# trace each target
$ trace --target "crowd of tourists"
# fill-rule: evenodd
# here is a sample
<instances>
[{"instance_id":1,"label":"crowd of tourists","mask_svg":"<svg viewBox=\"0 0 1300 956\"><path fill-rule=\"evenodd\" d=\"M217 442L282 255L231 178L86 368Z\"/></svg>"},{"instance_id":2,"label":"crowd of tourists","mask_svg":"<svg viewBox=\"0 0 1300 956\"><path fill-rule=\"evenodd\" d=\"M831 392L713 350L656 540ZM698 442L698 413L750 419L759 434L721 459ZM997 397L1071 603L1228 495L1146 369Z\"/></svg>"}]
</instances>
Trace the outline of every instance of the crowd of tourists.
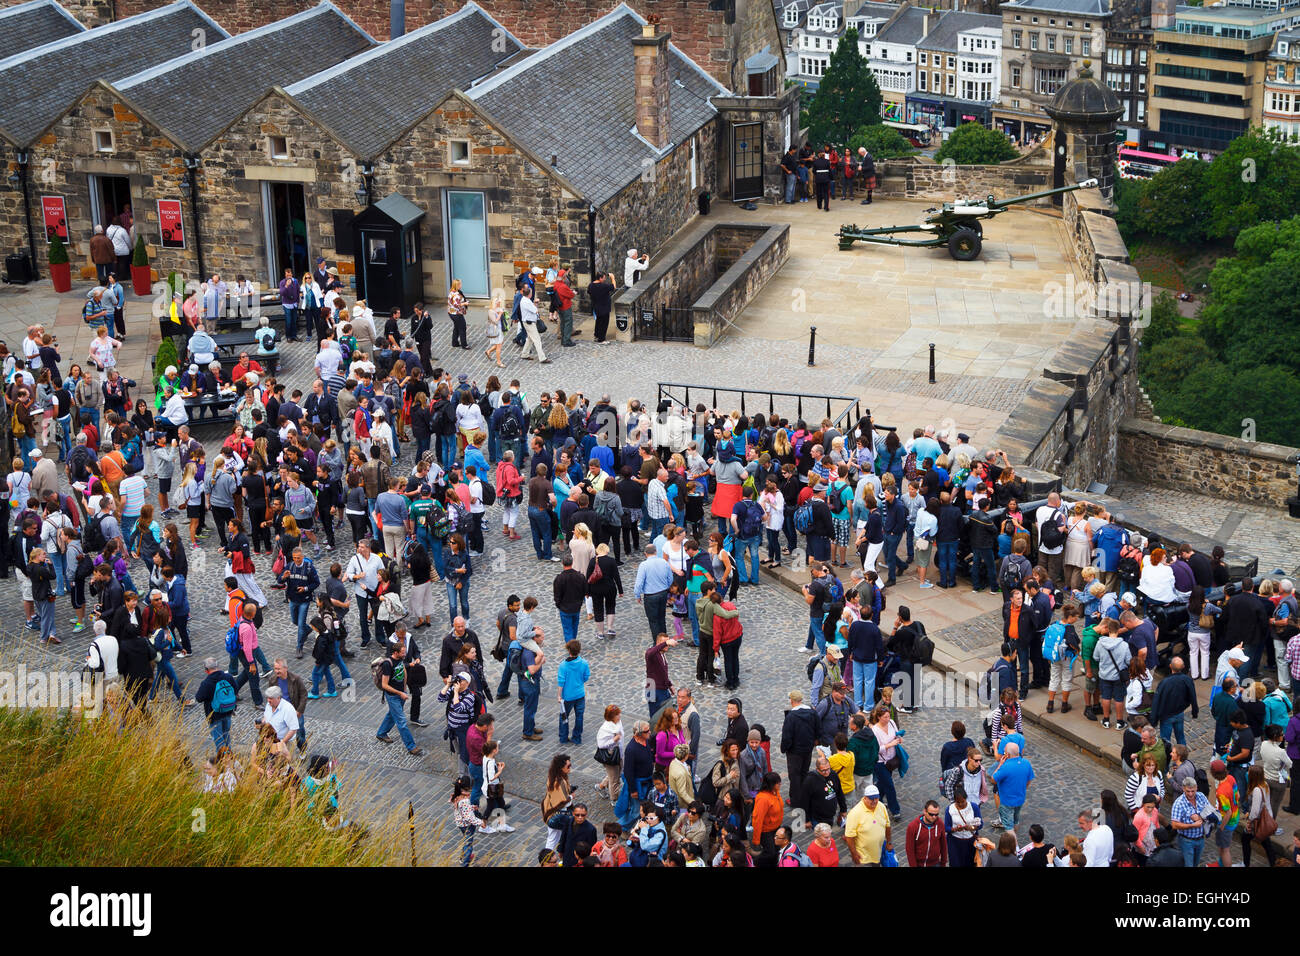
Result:
<instances>
[{"instance_id":1,"label":"crowd of tourists","mask_svg":"<svg viewBox=\"0 0 1300 956\"><path fill-rule=\"evenodd\" d=\"M246 353L224 383L238 394L229 431L213 454L168 407L197 386L174 368L162 369L154 407L132 397L109 344L61 374L57 340L35 325L15 354L0 351L17 450L8 479L6 568L17 572L28 627L53 645L62 626L95 630L87 663L125 708L148 712L159 693L202 708L217 752L208 777L217 788L233 774L232 723L245 687L255 708L257 736L249 766L323 786L333 769L315 758L309 774L293 771L294 751L306 748L308 704L354 683L354 646L375 657L367 676L386 704L375 737L419 757L423 691L434 687L459 772L450 801L468 865L476 834L511 831L505 758L488 705L519 697L522 749L541 753L548 740L539 717L547 676L555 681L557 739L542 807L545 865L838 866L842 855L863 866L1189 866L1262 852L1269 860L1300 739L1290 688L1300 675L1296 596L1290 580L1231 581L1223 551L1143 539L1095 504L1051 495L1030 511L1027 485L1001 450L977 448L966 434L920 427L909 436L860 421L811 421L555 390L529 396L518 380L477 382L432 358L428 312L382 322L326 293L292 321L319 339L310 382L296 388L260 371ZM918 674L935 650L924 624L889 593L909 573L923 589L969 586L1001 595L1004 644L982 681L991 703L974 742L960 721L942 748L930 799L905 821L895 782L910 769L905 739ZM1022 719L1022 700L1042 691L1047 709L1121 733L1127 786L1103 791L1056 844L1033 819L1034 749ZM809 625L788 700L742 704L744 624L763 612L745 589L798 560ZM644 639L644 715L606 701L591 745L606 774L590 787L572 780L569 748L583 745L589 664L582 643ZM476 597L488 539L556 565L551 594L510 593L502 607ZM190 627L189 565L215 528L226 594L221 630ZM1189 751L1185 721L1200 719L1195 681L1213 681L1214 751ZM535 275L521 275L509 314L526 353L536 337ZM725 698L726 733L704 742L695 690L716 687ZM296 650L269 663L258 636L270 615L291 620ZM454 288L447 304L454 348L467 348L462 295ZM487 354L499 362L507 310L496 302ZM203 678L182 682L174 663L202 655ZM422 649L418 632L433 626L440 637ZM97 305L86 318L105 327L108 311Z\"/></svg>"}]
</instances>

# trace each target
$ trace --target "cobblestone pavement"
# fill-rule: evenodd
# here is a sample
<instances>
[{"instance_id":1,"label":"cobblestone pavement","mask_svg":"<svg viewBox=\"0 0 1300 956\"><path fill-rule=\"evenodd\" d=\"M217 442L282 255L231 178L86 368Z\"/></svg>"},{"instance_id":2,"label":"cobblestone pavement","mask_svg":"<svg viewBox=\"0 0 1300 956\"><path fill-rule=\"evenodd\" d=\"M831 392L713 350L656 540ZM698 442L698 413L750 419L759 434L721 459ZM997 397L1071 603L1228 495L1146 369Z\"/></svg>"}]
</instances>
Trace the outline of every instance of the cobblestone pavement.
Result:
<instances>
[{"instance_id":1,"label":"cobblestone pavement","mask_svg":"<svg viewBox=\"0 0 1300 956\"><path fill-rule=\"evenodd\" d=\"M1280 509L1166 489L1122 479L1114 484L1107 493L1121 500L1163 515L1171 521L1216 540L1223 545L1259 555L1259 573L1269 573L1278 568L1293 576L1300 572L1296 564L1298 532L1296 523Z\"/></svg>"},{"instance_id":2,"label":"cobblestone pavement","mask_svg":"<svg viewBox=\"0 0 1300 956\"><path fill-rule=\"evenodd\" d=\"M544 839L537 808L543 794L546 766L558 750L571 754L579 797L591 798L596 826L611 816L606 804L589 789L604 773L591 757L601 712L608 702L621 704L626 722L642 716L643 656L649 633L644 615L631 597L635 566L622 568L626 597L619 599L616 640L597 642L591 622L582 622L580 638L592 671L582 745L558 745L554 673L560 657L558 619L549 599L551 582L561 565L535 560L529 541L510 542L501 536L497 509L491 509L486 524L487 553L476 561L470 592L471 625L487 648L494 640L494 619L507 593L534 594L542 600L538 620L547 633L551 659L545 666L538 726L546 738L540 742L521 742L521 711L514 698L492 704L507 766L506 783L517 833L479 838L479 862L522 862L534 856ZM349 661L358 684L346 694L309 703L306 713L311 752L331 752L345 766L376 780L389 803L414 802L420 830L459 844L459 834L449 828L448 797L453 761L442 738L442 707L426 693L422 717L432 726L414 731L426 755L416 758L374 739L383 712L366 667L374 645ZM778 739L785 696L791 688L807 689L802 648L807 627L805 606L785 587L767 583L741 590L739 602L745 627L740 696L749 720L761 722ZM1123 777L1053 736L1028 727L1029 753L1038 775L1025 822L1040 821L1055 840L1074 829L1077 809L1094 803L1102 787L1122 792ZM181 679L192 687L202 675L201 660L210 653L223 661L224 564L217 557L215 532L190 553L191 635L196 654L176 663ZM975 738L982 714L972 708L925 708L903 719L913 770L898 788L906 820L936 791L937 755L953 719L963 719ZM644 397L656 377L690 378L679 366L666 375L638 359L638 379L618 355L626 348L582 345L544 373L533 364L520 371L527 388L571 382L574 366L582 366L582 385L593 393L622 384ZM11 621L3 630L5 654L40 657L52 667L79 668L92 632L70 633L67 599L59 599L58 632L66 643L48 653L35 648L35 634ZM311 660L295 658L295 636L281 592L270 589L269 558L262 557L256 574L270 601L260 639L270 660L284 656L292 669L307 679ZM738 339L706 354L685 348L678 355L707 358L697 374L704 380L730 381L769 348ZM713 743L724 729L724 690L702 687L695 692L703 723L702 752L712 765ZM313 347L302 344L285 348L282 379L292 387L307 384ZM677 684L693 684L694 649L685 644L669 652L669 673ZM445 605L435 590L436 626L417 632L426 659L432 662L444 632ZM245 699L236 721L235 743L243 749L251 745L254 710ZM201 714L196 708L183 717L199 748L208 741ZM770 385L798 385L797 375L777 379L779 362L752 376ZM471 377L484 381L487 361L472 351ZM197 432L213 453L223 436L211 428ZM0 583L0 593L17 601L17 582L12 578ZM350 556L350 534L341 535L336 558ZM488 674L493 689L501 666L489 661ZM332 555L327 552L316 561L325 575ZM982 645L982 621L970 628ZM372 811L364 805L353 808L361 818ZM401 464L411 463L409 445Z\"/></svg>"}]
</instances>

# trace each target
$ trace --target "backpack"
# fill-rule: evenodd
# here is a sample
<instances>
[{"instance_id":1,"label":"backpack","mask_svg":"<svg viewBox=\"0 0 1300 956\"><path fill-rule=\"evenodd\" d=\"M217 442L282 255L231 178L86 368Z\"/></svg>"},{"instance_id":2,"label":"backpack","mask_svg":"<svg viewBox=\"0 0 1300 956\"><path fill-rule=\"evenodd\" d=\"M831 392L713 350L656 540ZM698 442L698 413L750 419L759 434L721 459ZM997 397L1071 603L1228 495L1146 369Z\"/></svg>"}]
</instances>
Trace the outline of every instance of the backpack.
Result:
<instances>
[{"instance_id":1,"label":"backpack","mask_svg":"<svg viewBox=\"0 0 1300 956\"><path fill-rule=\"evenodd\" d=\"M498 439L502 441L512 441L520 438L520 427L517 414L515 414L512 406L510 410L503 417L497 429Z\"/></svg>"},{"instance_id":2,"label":"backpack","mask_svg":"<svg viewBox=\"0 0 1300 956\"><path fill-rule=\"evenodd\" d=\"M801 534L807 534L811 527L813 519L813 512L811 499L797 508L794 515L794 523L797 532Z\"/></svg>"},{"instance_id":3,"label":"backpack","mask_svg":"<svg viewBox=\"0 0 1300 956\"><path fill-rule=\"evenodd\" d=\"M382 692L384 690L383 685L384 674L382 668L383 663L389 658L385 657L378 657L373 660L370 665L372 673L372 677L375 687Z\"/></svg>"},{"instance_id":4,"label":"backpack","mask_svg":"<svg viewBox=\"0 0 1300 956\"><path fill-rule=\"evenodd\" d=\"M826 579L828 595L827 600L830 604L842 603L844 599L844 588L842 582L835 575L829 574Z\"/></svg>"},{"instance_id":5,"label":"backpack","mask_svg":"<svg viewBox=\"0 0 1300 956\"><path fill-rule=\"evenodd\" d=\"M88 520L84 536L84 547L87 552L101 552L107 543L102 528L102 524L106 516L102 512Z\"/></svg>"},{"instance_id":6,"label":"backpack","mask_svg":"<svg viewBox=\"0 0 1300 956\"><path fill-rule=\"evenodd\" d=\"M15 438L21 438L26 437L26 428L17 416L16 409L11 418L11 432Z\"/></svg>"},{"instance_id":7,"label":"backpack","mask_svg":"<svg viewBox=\"0 0 1300 956\"><path fill-rule=\"evenodd\" d=\"M1065 543L1066 534L1059 523L1060 515L1056 514L1042 525L1040 532L1040 547L1053 548L1061 547Z\"/></svg>"},{"instance_id":8,"label":"backpack","mask_svg":"<svg viewBox=\"0 0 1300 956\"><path fill-rule=\"evenodd\" d=\"M738 523L741 536L745 538L753 538L761 534L763 513L761 505L753 501L744 501L741 516Z\"/></svg>"},{"instance_id":9,"label":"backpack","mask_svg":"<svg viewBox=\"0 0 1300 956\"><path fill-rule=\"evenodd\" d=\"M712 781L713 772L719 765L726 766L722 760L718 760L708 774L703 777L696 789L697 799L707 808L711 810L718 800L719 795Z\"/></svg>"},{"instance_id":10,"label":"backpack","mask_svg":"<svg viewBox=\"0 0 1300 956\"><path fill-rule=\"evenodd\" d=\"M904 460L903 468L904 476L908 481L919 480L921 477L921 473L917 467L917 456L915 452L909 452Z\"/></svg>"},{"instance_id":11,"label":"backpack","mask_svg":"<svg viewBox=\"0 0 1300 956\"><path fill-rule=\"evenodd\" d=\"M211 712L223 715L233 713L237 706L237 700L235 688L228 679L222 678L215 682L211 704Z\"/></svg>"},{"instance_id":12,"label":"backpack","mask_svg":"<svg viewBox=\"0 0 1300 956\"><path fill-rule=\"evenodd\" d=\"M496 502L497 498L496 492L492 484L486 480L481 480L482 495L480 500L483 505L487 507L493 506Z\"/></svg>"},{"instance_id":13,"label":"backpack","mask_svg":"<svg viewBox=\"0 0 1300 956\"><path fill-rule=\"evenodd\" d=\"M1065 631L1064 623L1057 621L1048 626L1044 633L1042 653L1044 659L1051 662L1055 662L1064 659L1066 652L1066 646L1064 641Z\"/></svg>"},{"instance_id":14,"label":"backpack","mask_svg":"<svg viewBox=\"0 0 1300 956\"><path fill-rule=\"evenodd\" d=\"M524 670L524 666L522 660L522 653L523 649L518 640L510 642L508 646L507 659L507 667L510 672L518 677L522 677Z\"/></svg>"},{"instance_id":15,"label":"backpack","mask_svg":"<svg viewBox=\"0 0 1300 956\"><path fill-rule=\"evenodd\" d=\"M924 626L918 621L913 621L912 625L916 632L916 636L913 648L913 655L915 662L927 667L932 665L935 647L933 641L929 639Z\"/></svg>"},{"instance_id":16,"label":"backpack","mask_svg":"<svg viewBox=\"0 0 1300 956\"><path fill-rule=\"evenodd\" d=\"M1015 561L1012 556L1004 560L998 579L999 588L1008 596L1012 591L1021 587L1023 583L1022 570L1019 563Z\"/></svg>"},{"instance_id":17,"label":"backpack","mask_svg":"<svg viewBox=\"0 0 1300 956\"><path fill-rule=\"evenodd\" d=\"M1205 770L1200 768L1194 768L1193 774L1196 782L1197 790L1208 797L1211 793L1207 775Z\"/></svg>"},{"instance_id":18,"label":"backpack","mask_svg":"<svg viewBox=\"0 0 1300 956\"><path fill-rule=\"evenodd\" d=\"M240 651L239 624L237 623L228 629L225 639L225 650L229 656L234 657L238 655Z\"/></svg>"},{"instance_id":19,"label":"backpack","mask_svg":"<svg viewBox=\"0 0 1300 956\"><path fill-rule=\"evenodd\" d=\"M806 677L811 682L816 671L819 666L825 669L825 661L823 656L815 656L809 659L806 668Z\"/></svg>"},{"instance_id":20,"label":"backpack","mask_svg":"<svg viewBox=\"0 0 1300 956\"><path fill-rule=\"evenodd\" d=\"M444 539L455 530L455 521L443 510L436 516L430 524L426 515L426 524L432 537L440 540Z\"/></svg>"},{"instance_id":21,"label":"backpack","mask_svg":"<svg viewBox=\"0 0 1300 956\"><path fill-rule=\"evenodd\" d=\"M1141 567L1139 561L1130 555L1120 557L1116 569L1122 581L1128 584L1135 584L1140 580L1141 572Z\"/></svg>"},{"instance_id":22,"label":"backpack","mask_svg":"<svg viewBox=\"0 0 1300 956\"><path fill-rule=\"evenodd\" d=\"M814 867L815 865L809 856L794 843L792 842L780 852L779 860L788 858L792 856L797 860L799 867Z\"/></svg>"}]
</instances>

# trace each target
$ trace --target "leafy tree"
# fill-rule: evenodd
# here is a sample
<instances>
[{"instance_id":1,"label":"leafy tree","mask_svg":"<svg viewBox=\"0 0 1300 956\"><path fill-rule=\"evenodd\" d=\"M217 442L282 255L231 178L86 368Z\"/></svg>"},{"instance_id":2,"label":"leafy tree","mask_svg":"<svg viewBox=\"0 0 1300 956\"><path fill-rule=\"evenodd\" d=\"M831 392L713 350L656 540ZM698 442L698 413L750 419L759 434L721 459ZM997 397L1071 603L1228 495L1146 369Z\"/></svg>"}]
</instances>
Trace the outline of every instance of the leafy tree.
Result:
<instances>
[{"instance_id":1,"label":"leafy tree","mask_svg":"<svg viewBox=\"0 0 1300 956\"><path fill-rule=\"evenodd\" d=\"M1126 243L1132 244L1142 231L1142 226L1140 204L1148 181L1141 179L1128 179L1120 178L1115 181L1114 199L1116 207L1115 220Z\"/></svg>"},{"instance_id":2,"label":"leafy tree","mask_svg":"<svg viewBox=\"0 0 1300 956\"><path fill-rule=\"evenodd\" d=\"M1213 238L1233 237L1241 231L1261 222L1287 218L1300 208L1300 153L1276 132L1254 129L1231 142L1227 149L1211 163L1203 184L1205 207L1204 225L1206 234Z\"/></svg>"},{"instance_id":3,"label":"leafy tree","mask_svg":"<svg viewBox=\"0 0 1300 956\"><path fill-rule=\"evenodd\" d=\"M1236 256L1218 260L1210 276L1211 296L1200 316L1206 341L1232 369L1277 365L1300 375L1300 354L1295 344L1300 334L1300 215L1279 223L1263 223L1240 232L1235 243Z\"/></svg>"},{"instance_id":4,"label":"leafy tree","mask_svg":"<svg viewBox=\"0 0 1300 956\"><path fill-rule=\"evenodd\" d=\"M849 147L855 154L858 149L865 146L874 159L878 160L913 155L917 150L911 144L897 129L879 124L861 126L849 141Z\"/></svg>"},{"instance_id":5,"label":"leafy tree","mask_svg":"<svg viewBox=\"0 0 1300 956\"><path fill-rule=\"evenodd\" d=\"M831 55L827 69L807 110L808 141L816 147L826 143L841 144L849 142L852 135L864 125L880 124L881 93L868 62L859 50L857 29L849 28Z\"/></svg>"},{"instance_id":6,"label":"leafy tree","mask_svg":"<svg viewBox=\"0 0 1300 956\"><path fill-rule=\"evenodd\" d=\"M950 158L959 165L977 165L996 164L1017 157L1019 154L1006 135L999 131L989 129L978 123L971 122L960 125L935 154L935 161L940 162Z\"/></svg>"},{"instance_id":7,"label":"leafy tree","mask_svg":"<svg viewBox=\"0 0 1300 956\"><path fill-rule=\"evenodd\" d=\"M1201 241L1205 235L1207 189L1206 180L1210 170L1210 164L1194 159L1184 159L1164 169L1143 185L1137 204L1137 220L1140 230L1154 237L1164 237L1177 242L1191 243Z\"/></svg>"},{"instance_id":8,"label":"leafy tree","mask_svg":"<svg viewBox=\"0 0 1300 956\"><path fill-rule=\"evenodd\" d=\"M1181 333L1181 317L1175 298L1168 292L1162 292L1155 300L1152 305L1150 322L1142 334L1142 347L1153 347Z\"/></svg>"},{"instance_id":9,"label":"leafy tree","mask_svg":"<svg viewBox=\"0 0 1300 956\"><path fill-rule=\"evenodd\" d=\"M1300 377L1288 369L1277 366L1237 369L1216 363L1205 363L1183 376L1174 392L1156 406L1163 419L1166 413L1188 423L1190 427L1231 435L1241 435L1244 420L1254 420L1257 440L1284 444L1293 443L1300 430Z\"/></svg>"}]
</instances>

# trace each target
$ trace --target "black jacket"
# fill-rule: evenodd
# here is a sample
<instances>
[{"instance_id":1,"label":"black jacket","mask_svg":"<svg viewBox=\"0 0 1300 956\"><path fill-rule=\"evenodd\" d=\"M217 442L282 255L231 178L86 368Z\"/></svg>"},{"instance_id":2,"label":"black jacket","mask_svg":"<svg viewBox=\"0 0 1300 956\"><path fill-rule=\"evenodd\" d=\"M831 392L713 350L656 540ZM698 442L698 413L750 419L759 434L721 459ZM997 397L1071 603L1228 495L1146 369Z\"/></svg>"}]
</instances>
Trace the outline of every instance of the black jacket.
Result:
<instances>
[{"instance_id":1,"label":"black jacket","mask_svg":"<svg viewBox=\"0 0 1300 956\"><path fill-rule=\"evenodd\" d=\"M1157 867L1182 868L1186 865L1181 851L1172 845L1164 845L1156 848L1148 858L1147 867Z\"/></svg>"},{"instance_id":2,"label":"black jacket","mask_svg":"<svg viewBox=\"0 0 1300 956\"><path fill-rule=\"evenodd\" d=\"M554 602L558 610L564 613L577 613L582 609L587 590L587 583L585 575L572 568L567 568L555 577L553 584L553 592Z\"/></svg>"},{"instance_id":3,"label":"black jacket","mask_svg":"<svg viewBox=\"0 0 1300 956\"><path fill-rule=\"evenodd\" d=\"M1172 674L1157 685L1150 712L1150 722L1158 726L1162 719L1180 715L1190 706L1192 718L1197 719L1199 711L1195 686L1189 675L1184 673Z\"/></svg>"},{"instance_id":4,"label":"black jacket","mask_svg":"<svg viewBox=\"0 0 1300 956\"><path fill-rule=\"evenodd\" d=\"M154 649L148 641L140 635L137 628L133 635L124 637L119 636L119 671L128 685L141 681L147 682L152 681Z\"/></svg>"},{"instance_id":5,"label":"black jacket","mask_svg":"<svg viewBox=\"0 0 1300 956\"><path fill-rule=\"evenodd\" d=\"M802 803L810 822L829 822L834 819L836 812L848 812L838 773L831 772L824 779L815 768L808 772L801 789Z\"/></svg>"},{"instance_id":6,"label":"black jacket","mask_svg":"<svg viewBox=\"0 0 1300 956\"><path fill-rule=\"evenodd\" d=\"M740 745L742 751L745 749L749 731L749 725L746 718L741 714L735 718L728 720L727 727L722 737L717 742L720 747L722 742L729 739Z\"/></svg>"},{"instance_id":7,"label":"black jacket","mask_svg":"<svg viewBox=\"0 0 1300 956\"><path fill-rule=\"evenodd\" d=\"M448 633L442 641L439 665L439 677L446 677L452 674L452 665L464 645L468 644L474 647L477 655L476 659L480 661L484 660L482 649L478 637L473 629L467 628L463 639L457 637L453 631Z\"/></svg>"},{"instance_id":8,"label":"black jacket","mask_svg":"<svg viewBox=\"0 0 1300 956\"><path fill-rule=\"evenodd\" d=\"M1223 616L1225 623L1225 646L1230 647L1240 643L1251 646L1263 639L1268 633L1269 610L1265 606L1269 603L1255 594L1242 592L1234 595L1225 603Z\"/></svg>"},{"instance_id":9,"label":"black jacket","mask_svg":"<svg viewBox=\"0 0 1300 956\"><path fill-rule=\"evenodd\" d=\"M137 603L136 614L136 621L132 622L129 610L124 606L119 607L115 612L107 628L108 633L118 638L121 643L132 637L141 636L141 623L143 619L144 609Z\"/></svg>"},{"instance_id":10,"label":"black jacket","mask_svg":"<svg viewBox=\"0 0 1300 956\"><path fill-rule=\"evenodd\" d=\"M810 501L812 508L812 519L808 534L812 536L830 537L834 530L831 512L829 506L824 499L814 498Z\"/></svg>"},{"instance_id":11,"label":"black jacket","mask_svg":"<svg viewBox=\"0 0 1300 956\"><path fill-rule=\"evenodd\" d=\"M234 678L226 672L218 670L206 675L194 694L195 701L202 704L206 716L210 722L213 716L211 703L213 698L216 684L221 681L229 682L234 687Z\"/></svg>"},{"instance_id":12,"label":"black jacket","mask_svg":"<svg viewBox=\"0 0 1300 956\"><path fill-rule=\"evenodd\" d=\"M997 529L995 524L986 512L977 509L972 511L969 517L970 539L970 545L973 550L995 548L997 541Z\"/></svg>"},{"instance_id":13,"label":"black jacket","mask_svg":"<svg viewBox=\"0 0 1300 956\"><path fill-rule=\"evenodd\" d=\"M816 713L807 706L786 711L781 736L780 753L811 753L818 742Z\"/></svg>"}]
</instances>

